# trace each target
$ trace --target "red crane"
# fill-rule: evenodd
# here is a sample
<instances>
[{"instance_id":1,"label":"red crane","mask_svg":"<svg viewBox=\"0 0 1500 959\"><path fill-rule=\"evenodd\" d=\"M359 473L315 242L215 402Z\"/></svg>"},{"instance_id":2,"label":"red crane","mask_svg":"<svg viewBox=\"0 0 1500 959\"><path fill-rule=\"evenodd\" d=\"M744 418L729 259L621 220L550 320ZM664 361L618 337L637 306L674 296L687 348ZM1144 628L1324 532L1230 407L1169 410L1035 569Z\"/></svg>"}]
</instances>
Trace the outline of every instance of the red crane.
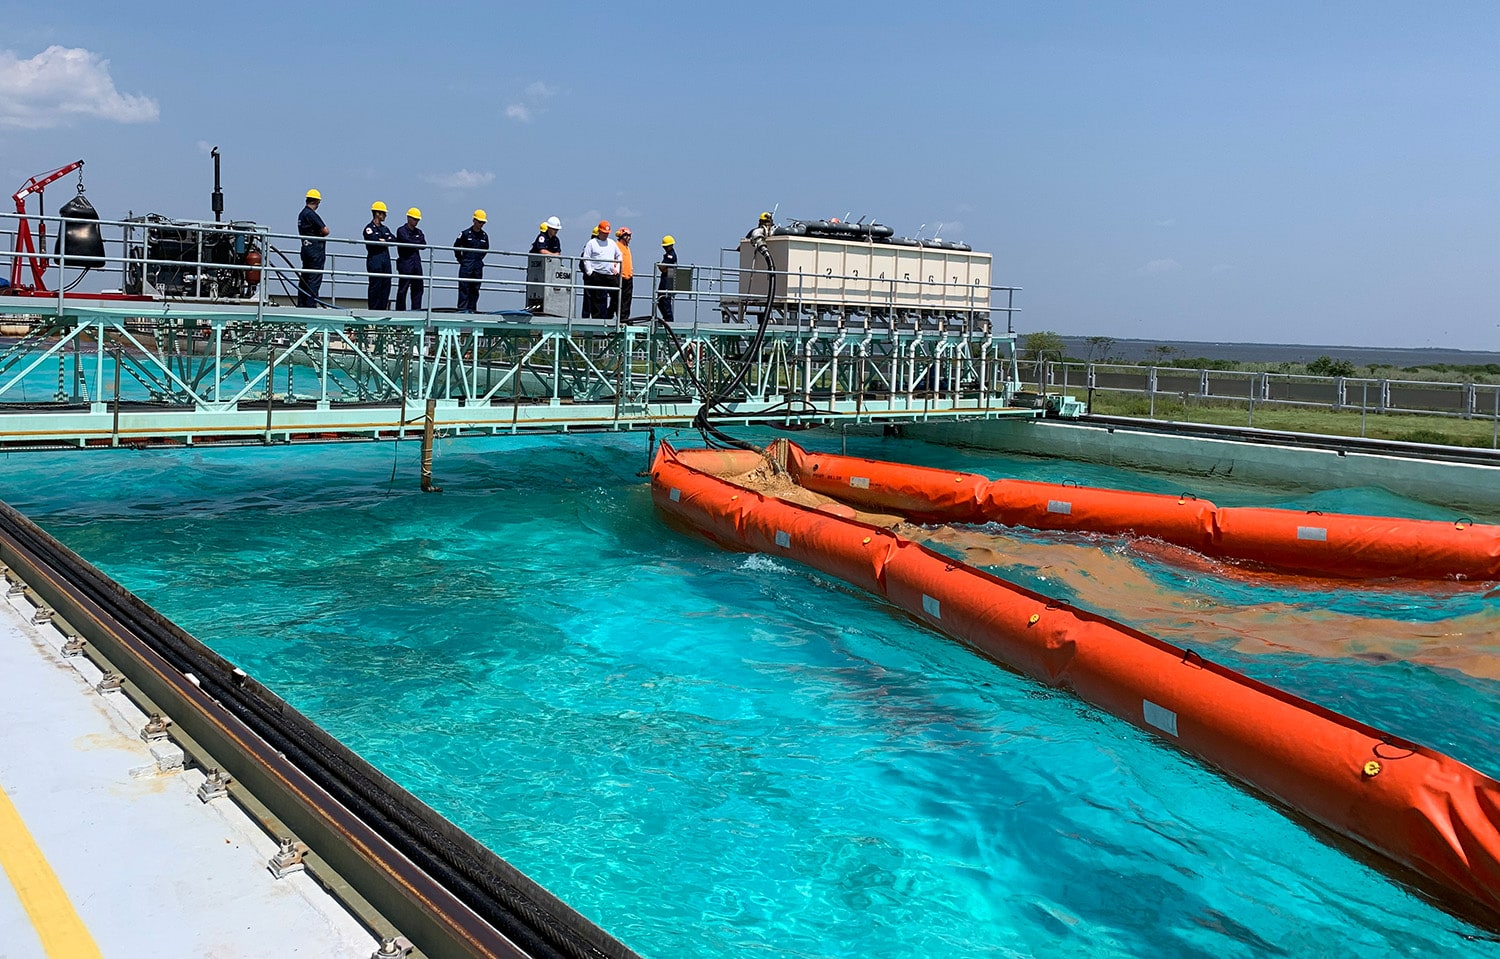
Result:
<instances>
[{"instance_id":1,"label":"red crane","mask_svg":"<svg viewBox=\"0 0 1500 959\"><path fill-rule=\"evenodd\" d=\"M39 198L39 216L45 214L40 208L40 203L45 187L75 171L80 171L78 192L82 192L82 168L85 162L80 159L48 173L32 177L13 195L18 219L15 247L15 255L12 259L10 280L12 291L20 291L24 263L29 262L34 282L31 288L36 291L47 291L43 277L48 264L45 254L46 240L45 221L39 222L33 246L33 235L28 222L26 205L28 197L34 194Z\"/></svg>"}]
</instances>

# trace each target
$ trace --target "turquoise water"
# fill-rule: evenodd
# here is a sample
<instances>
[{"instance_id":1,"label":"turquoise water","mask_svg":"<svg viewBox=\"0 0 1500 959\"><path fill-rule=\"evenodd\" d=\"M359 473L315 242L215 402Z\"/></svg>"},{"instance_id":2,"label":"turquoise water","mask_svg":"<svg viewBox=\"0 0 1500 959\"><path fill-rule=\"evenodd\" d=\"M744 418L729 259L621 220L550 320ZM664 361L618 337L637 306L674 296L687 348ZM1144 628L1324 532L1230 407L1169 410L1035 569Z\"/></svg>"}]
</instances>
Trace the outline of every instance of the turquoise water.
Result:
<instances>
[{"instance_id":1,"label":"turquoise water","mask_svg":"<svg viewBox=\"0 0 1500 959\"><path fill-rule=\"evenodd\" d=\"M1500 956L1497 941L1335 849L1274 808L1131 726L974 656L861 593L794 564L721 550L663 527L636 472L646 465L642 436L469 440L440 443L436 466L442 496L415 493L416 445L10 455L0 461L3 497L268 685L425 800L647 957L776 956ZM1406 662L1245 653L1206 629L1201 650L1455 753L1489 774L1500 772L1500 682ZM1185 482L1090 466L972 453L908 442L851 439L848 452L1007 475L1177 492ZM1360 607L1358 592L1232 584L1211 595L1202 581L1145 558L1132 561L1170 597L1207 595L1217 604ZM1224 505L1284 505L1445 518L1448 511L1369 490L1301 496L1220 486L1194 490ZM1372 632L1386 622L1431 620L1435 606L1487 621L1495 600L1384 589L1372 601Z\"/></svg>"}]
</instances>

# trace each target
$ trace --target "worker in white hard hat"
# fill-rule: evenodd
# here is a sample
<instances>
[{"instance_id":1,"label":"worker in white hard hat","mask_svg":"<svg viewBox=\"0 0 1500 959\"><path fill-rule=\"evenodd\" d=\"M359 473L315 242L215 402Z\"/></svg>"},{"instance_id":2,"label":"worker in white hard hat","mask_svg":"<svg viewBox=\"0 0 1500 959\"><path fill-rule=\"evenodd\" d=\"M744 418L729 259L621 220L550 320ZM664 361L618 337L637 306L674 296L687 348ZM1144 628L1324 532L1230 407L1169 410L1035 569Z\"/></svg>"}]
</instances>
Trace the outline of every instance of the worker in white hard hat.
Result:
<instances>
[{"instance_id":1,"label":"worker in white hard hat","mask_svg":"<svg viewBox=\"0 0 1500 959\"><path fill-rule=\"evenodd\" d=\"M396 238L385 224L389 209L382 200L372 203L372 219L363 230L363 237L367 248L366 269L368 275L367 296L367 308L372 311L384 311L390 309L391 273L390 243Z\"/></svg>"},{"instance_id":2,"label":"worker in white hard hat","mask_svg":"<svg viewBox=\"0 0 1500 959\"><path fill-rule=\"evenodd\" d=\"M424 283L422 265L422 256L426 243L425 235L418 225L422 215L420 209L413 207L406 212L406 222L396 230L396 239L398 247L397 270L399 276L396 303L396 310L403 311L408 310L408 295L410 295L410 310L419 311L423 308Z\"/></svg>"},{"instance_id":3,"label":"worker in white hard hat","mask_svg":"<svg viewBox=\"0 0 1500 959\"><path fill-rule=\"evenodd\" d=\"M665 322L670 323L674 320L673 304L678 257L675 247L675 238L671 235L664 235L661 240L662 252L657 267L659 271L657 289L657 303L658 313Z\"/></svg>"},{"instance_id":4,"label":"worker in white hard hat","mask_svg":"<svg viewBox=\"0 0 1500 959\"><path fill-rule=\"evenodd\" d=\"M300 255L302 268L298 275L297 306L305 308L314 308L319 305L319 296L326 253L325 237L329 236L329 230L318 212L322 194L316 189L309 189L305 195L305 205L298 218L298 234L302 237Z\"/></svg>"},{"instance_id":5,"label":"worker in white hard hat","mask_svg":"<svg viewBox=\"0 0 1500 959\"><path fill-rule=\"evenodd\" d=\"M533 254L561 255L561 249L559 233L561 225L560 220L555 216L551 216L539 225L539 234L534 240L529 252Z\"/></svg>"},{"instance_id":6,"label":"worker in white hard hat","mask_svg":"<svg viewBox=\"0 0 1500 959\"><path fill-rule=\"evenodd\" d=\"M483 209L475 209L470 227L464 230L454 242L455 255L459 265L458 301L457 312L476 312L483 271L484 260L490 245L485 226L488 217Z\"/></svg>"}]
</instances>

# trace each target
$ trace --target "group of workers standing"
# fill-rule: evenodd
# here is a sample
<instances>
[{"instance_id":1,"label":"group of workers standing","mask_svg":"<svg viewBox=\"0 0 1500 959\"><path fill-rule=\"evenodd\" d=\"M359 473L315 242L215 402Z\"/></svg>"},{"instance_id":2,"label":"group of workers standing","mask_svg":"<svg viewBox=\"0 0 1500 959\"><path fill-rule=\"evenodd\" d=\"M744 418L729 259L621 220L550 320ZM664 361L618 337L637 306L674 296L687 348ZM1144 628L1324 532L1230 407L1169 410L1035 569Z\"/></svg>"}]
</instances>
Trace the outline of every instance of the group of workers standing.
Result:
<instances>
[{"instance_id":1,"label":"group of workers standing","mask_svg":"<svg viewBox=\"0 0 1500 959\"><path fill-rule=\"evenodd\" d=\"M379 200L371 206L371 219L362 232L366 246L367 304L370 310L390 310L391 274L391 245L397 248L396 270L399 277L395 310L422 310L424 291L422 252L428 242L420 227L421 211L414 207L406 212L406 222L393 233L385 224L389 208ZM630 249L631 229L622 226L612 234L610 222L600 220L579 257L584 282L583 318L628 321L633 295L633 266ZM329 230L318 211L322 199L319 190L309 189L297 222L301 241L301 269L298 282L297 306L307 308L318 307ZM484 260L490 248L485 210L476 209L470 225L452 243L458 266L457 312L477 312ZM658 263L657 302L661 317L672 322L677 258L673 236L662 237L662 256ZM561 256L560 221L554 216L542 222L529 253Z\"/></svg>"}]
</instances>

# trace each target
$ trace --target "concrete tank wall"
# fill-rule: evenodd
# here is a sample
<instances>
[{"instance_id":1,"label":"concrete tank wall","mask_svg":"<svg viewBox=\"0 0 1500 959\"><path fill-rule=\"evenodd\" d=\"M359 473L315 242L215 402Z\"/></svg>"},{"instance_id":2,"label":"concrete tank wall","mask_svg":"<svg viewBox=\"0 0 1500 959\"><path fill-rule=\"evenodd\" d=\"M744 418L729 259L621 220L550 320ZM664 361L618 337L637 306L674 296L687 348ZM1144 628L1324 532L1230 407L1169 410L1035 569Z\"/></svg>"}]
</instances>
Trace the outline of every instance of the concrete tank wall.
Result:
<instances>
[{"instance_id":1,"label":"concrete tank wall","mask_svg":"<svg viewBox=\"0 0 1500 959\"><path fill-rule=\"evenodd\" d=\"M1339 446L1337 437L1322 437L1328 448L1308 448L1267 442L1171 433L1111 424L1049 420L998 420L905 425L902 435L938 443L1077 460L1169 473L1231 478L1237 481L1295 489L1328 489L1358 487L1380 487L1413 499L1485 514L1472 517L1487 522L1500 522L1500 465L1446 461Z\"/></svg>"}]
</instances>

